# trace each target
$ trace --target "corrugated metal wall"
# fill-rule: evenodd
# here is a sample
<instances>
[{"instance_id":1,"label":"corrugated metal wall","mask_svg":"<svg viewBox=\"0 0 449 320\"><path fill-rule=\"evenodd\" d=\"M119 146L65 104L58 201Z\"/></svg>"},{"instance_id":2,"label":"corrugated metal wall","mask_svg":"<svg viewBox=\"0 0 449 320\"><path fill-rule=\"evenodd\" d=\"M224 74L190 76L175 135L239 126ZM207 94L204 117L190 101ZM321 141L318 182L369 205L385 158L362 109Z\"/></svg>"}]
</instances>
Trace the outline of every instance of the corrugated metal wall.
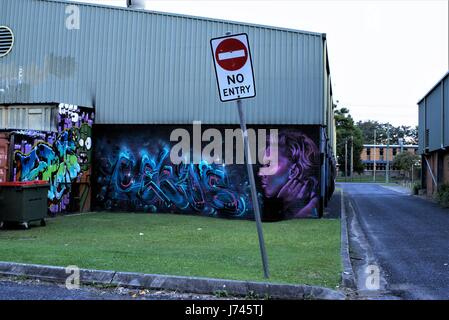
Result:
<instances>
[{"instance_id":1,"label":"corrugated metal wall","mask_svg":"<svg viewBox=\"0 0 449 320\"><path fill-rule=\"evenodd\" d=\"M431 90L418 104L419 106L419 152L423 153L426 147L425 143L427 130L429 131L428 151L434 151L442 148L443 147L449 147L449 71Z\"/></svg>"},{"instance_id":2,"label":"corrugated metal wall","mask_svg":"<svg viewBox=\"0 0 449 320\"><path fill-rule=\"evenodd\" d=\"M97 114L96 123L189 123L194 120L218 124L239 123L233 103L223 103L219 101L209 43L210 38L224 35L226 31L248 33L255 71L257 97L243 102L248 123L269 124L324 124L326 117L324 107L324 41L321 34L300 32L207 19L77 4L80 9L80 30L67 30L65 24L67 3L42 0L0 0L0 23L11 27L15 35L15 46L9 55L0 59L0 103L35 103L53 101L89 106L96 104Z\"/></svg>"},{"instance_id":3,"label":"corrugated metal wall","mask_svg":"<svg viewBox=\"0 0 449 320\"><path fill-rule=\"evenodd\" d=\"M425 103L423 99L418 105L419 120L418 133L418 153L422 154L424 152L425 146L425 112L426 114Z\"/></svg>"},{"instance_id":4,"label":"corrugated metal wall","mask_svg":"<svg viewBox=\"0 0 449 320\"><path fill-rule=\"evenodd\" d=\"M57 109L56 105L33 105L29 106L13 105L8 106L0 106L0 129L18 129L42 131L57 131L57 121L56 117L57 113Z\"/></svg>"},{"instance_id":5,"label":"corrugated metal wall","mask_svg":"<svg viewBox=\"0 0 449 320\"><path fill-rule=\"evenodd\" d=\"M443 84L444 88L444 98L443 96L444 104L444 122L443 120L444 126L444 136L445 146L449 146L449 74L445 79Z\"/></svg>"},{"instance_id":6,"label":"corrugated metal wall","mask_svg":"<svg viewBox=\"0 0 449 320\"><path fill-rule=\"evenodd\" d=\"M441 139L440 135L441 129L441 87L437 87L432 91L426 99L426 129L430 129L429 132L429 150L435 150L441 147Z\"/></svg>"}]
</instances>

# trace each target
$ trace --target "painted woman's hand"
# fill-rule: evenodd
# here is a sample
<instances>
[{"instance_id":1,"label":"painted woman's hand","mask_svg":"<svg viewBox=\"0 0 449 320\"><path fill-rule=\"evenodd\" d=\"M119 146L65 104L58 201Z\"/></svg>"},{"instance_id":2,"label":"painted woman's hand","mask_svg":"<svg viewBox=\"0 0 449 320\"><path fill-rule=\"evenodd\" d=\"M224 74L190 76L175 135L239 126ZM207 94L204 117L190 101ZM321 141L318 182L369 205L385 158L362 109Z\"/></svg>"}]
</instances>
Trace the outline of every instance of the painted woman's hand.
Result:
<instances>
[{"instance_id":1,"label":"painted woman's hand","mask_svg":"<svg viewBox=\"0 0 449 320\"><path fill-rule=\"evenodd\" d=\"M286 202L290 202L295 201L302 200L310 196L310 190L309 186L311 181L301 181L298 179L290 179L280 191L277 198L282 198Z\"/></svg>"}]
</instances>

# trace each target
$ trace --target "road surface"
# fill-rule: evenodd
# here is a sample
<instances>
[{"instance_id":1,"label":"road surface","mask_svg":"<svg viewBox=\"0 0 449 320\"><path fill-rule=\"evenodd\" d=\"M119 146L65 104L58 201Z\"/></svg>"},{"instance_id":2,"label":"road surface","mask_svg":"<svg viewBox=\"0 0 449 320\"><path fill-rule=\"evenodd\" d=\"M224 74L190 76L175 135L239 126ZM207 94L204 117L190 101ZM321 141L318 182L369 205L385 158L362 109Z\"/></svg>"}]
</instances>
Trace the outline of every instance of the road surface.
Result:
<instances>
[{"instance_id":1,"label":"road surface","mask_svg":"<svg viewBox=\"0 0 449 320\"><path fill-rule=\"evenodd\" d=\"M436 204L420 198L395 191L390 188L376 184L343 183L339 185L343 190L345 198L349 201L373 255L378 263L386 281L386 289L391 294L407 299L449 299L449 209L442 209Z\"/></svg>"},{"instance_id":2,"label":"road surface","mask_svg":"<svg viewBox=\"0 0 449 320\"><path fill-rule=\"evenodd\" d=\"M0 300L186 300L196 300L200 299L203 300L217 299L216 297L207 295L198 295L169 292L162 292L143 290L132 290L120 287L112 288L105 288L89 286L80 286L80 288L75 290L69 290L63 285L55 283L42 282L34 280L22 280L15 278L0 277Z\"/></svg>"}]
</instances>

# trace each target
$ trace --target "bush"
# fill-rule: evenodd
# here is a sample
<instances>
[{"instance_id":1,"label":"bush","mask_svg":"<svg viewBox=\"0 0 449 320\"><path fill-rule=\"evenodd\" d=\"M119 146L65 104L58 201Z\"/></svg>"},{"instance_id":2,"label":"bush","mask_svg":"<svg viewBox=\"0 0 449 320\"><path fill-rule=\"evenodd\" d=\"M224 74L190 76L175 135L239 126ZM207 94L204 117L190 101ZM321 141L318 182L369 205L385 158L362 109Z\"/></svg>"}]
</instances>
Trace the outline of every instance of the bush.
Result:
<instances>
[{"instance_id":1,"label":"bush","mask_svg":"<svg viewBox=\"0 0 449 320\"><path fill-rule=\"evenodd\" d=\"M447 208L449 207L449 184L442 184L438 189L436 196L436 198L439 204L444 207Z\"/></svg>"},{"instance_id":2,"label":"bush","mask_svg":"<svg viewBox=\"0 0 449 320\"><path fill-rule=\"evenodd\" d=\"M419 193L420 188L421 190L421 183L419 182L415 182L412 188L413 193L414 195L418 195Z\"/></svg>"}]
</instances>

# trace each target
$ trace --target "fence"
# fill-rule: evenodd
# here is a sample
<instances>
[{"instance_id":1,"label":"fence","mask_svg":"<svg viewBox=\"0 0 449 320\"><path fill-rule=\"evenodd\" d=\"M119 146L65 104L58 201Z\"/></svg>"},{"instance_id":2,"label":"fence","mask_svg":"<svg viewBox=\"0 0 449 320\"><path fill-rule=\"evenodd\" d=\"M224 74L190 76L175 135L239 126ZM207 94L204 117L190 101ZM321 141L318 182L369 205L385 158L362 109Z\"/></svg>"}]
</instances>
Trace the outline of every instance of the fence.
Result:
<instances>
[{"instance_id":1,"label":"fence","mask_svg":"<svg viewBox=\"0 0 449 320\"><path fill-rule=\"evenodd\" d=\"M373 170L366 170L361 174L355 173L351 176L345 177L343 172L340 173L337 178L337 182L351 182L368 183L368 182L385 183L386 181L386 170L376 170L375 176ZM389 183L397 183L404 186L413 186L416 182L420 182L421 172L420 168L416 169L416 167L413 171L393 170L389 170Z\"/></svg>"}]
</instances>

